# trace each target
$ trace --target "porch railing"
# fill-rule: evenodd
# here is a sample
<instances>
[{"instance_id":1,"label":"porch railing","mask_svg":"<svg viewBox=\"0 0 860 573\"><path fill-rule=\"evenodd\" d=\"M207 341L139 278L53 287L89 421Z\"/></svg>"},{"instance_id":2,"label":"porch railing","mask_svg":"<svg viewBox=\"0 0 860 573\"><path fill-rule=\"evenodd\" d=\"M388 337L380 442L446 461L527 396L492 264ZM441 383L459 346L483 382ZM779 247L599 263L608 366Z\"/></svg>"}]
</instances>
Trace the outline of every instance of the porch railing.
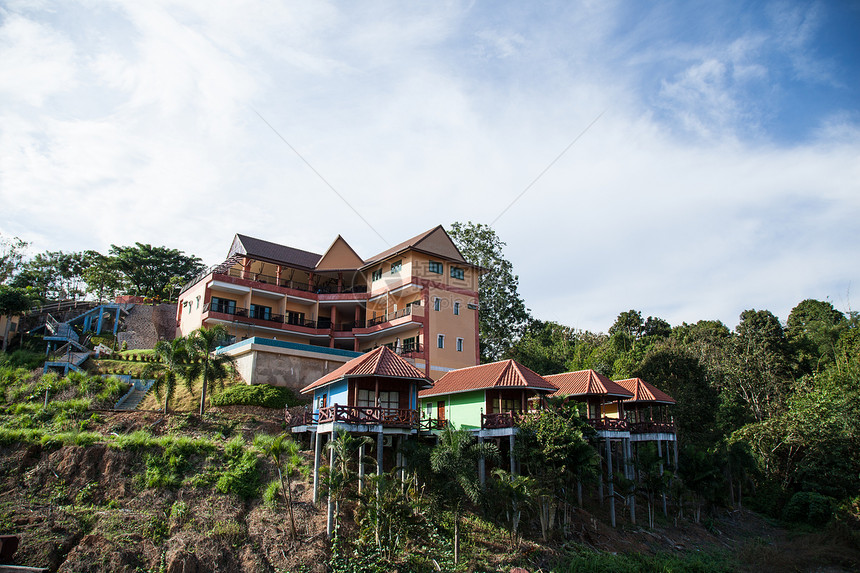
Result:
<instances>
[{"instance_id":1,"label":"porch railing","mask_svg":"<svg viewBox=\"0 0 860 573\"><path fill-rule=\"evenodd\" d=\"M675 433L675 426L674 422L643 421L645 422L628 422L631 432L636 434L651 433Z\"/></svg>"},{"instance_id":2,"label":"porch railing","mask_svg":"<svg viewBox=\"0 0 860 573\"><path fill-rule=\"evenodd\" d=\"M372 327L395 319L412 315L412 306L408 306L395 312L386 313L380 316L374 317L366 321L366 327Z\"/></svg>"},{"instance_id":3,"label":"porch railing","mask_svg":"<svg viewBox=\"0 0 860 573\"><path fill-rule=\"evenodd\" d=\"M602 417L604 418L587 418L586 422L596 430L617 431L630 431L630 423L625 419Z\"/></svg>"},{"instance_id":4,"label":"porch railing","mask_svg":"<svg viewBox=\"0 0 860 573\"><path fill-rule=\"evenodd\" d=\"M419 415L418 410L389 408L335 405L319 409L318 423L337 422L351 424L379 424L394 427L418 427Z\"/></svg>"}]
</instances>

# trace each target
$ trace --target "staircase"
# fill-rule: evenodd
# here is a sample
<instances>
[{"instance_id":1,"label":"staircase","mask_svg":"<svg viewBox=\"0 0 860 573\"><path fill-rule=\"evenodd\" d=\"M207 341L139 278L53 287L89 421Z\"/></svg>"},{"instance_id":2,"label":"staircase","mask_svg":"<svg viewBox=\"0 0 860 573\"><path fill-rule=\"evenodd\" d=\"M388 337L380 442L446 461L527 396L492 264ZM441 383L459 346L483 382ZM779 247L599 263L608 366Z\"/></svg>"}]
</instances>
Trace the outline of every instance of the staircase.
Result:
<instances>
[{"instance_id":1,"label":"staircase","mask_svg":"<svg viewBox=\"0 0 860 573\"><path fill-rule=\"evenodd\" d=\"M154 380L131 379L132 386L128 392L117 402L114 408L118 410L135 410L154 383Z\"/></svg>"},{"instance_id":2,"label":"staircase","mask_svg":"<svg viewBox=\"0 0 860 573\"><path fill-rule=\"evenodd\" d=\"M49 369L59 369L65 376L71 370L80 372L82 365L92 353L85 345L88 339L83 344L73 325L81 325L84 332L92 331L95 322L96 329L95 333L100 334L105 313L116 313L113 328L115 336L118 329L121 313L128 312L126 304L100 304L61 323L49 313L46 316L44 325L46 332L44 339L48 344L43 372L47 373ZM58 348L52 349L54 343L60 344Z\"/></svg>"}]
</instances>

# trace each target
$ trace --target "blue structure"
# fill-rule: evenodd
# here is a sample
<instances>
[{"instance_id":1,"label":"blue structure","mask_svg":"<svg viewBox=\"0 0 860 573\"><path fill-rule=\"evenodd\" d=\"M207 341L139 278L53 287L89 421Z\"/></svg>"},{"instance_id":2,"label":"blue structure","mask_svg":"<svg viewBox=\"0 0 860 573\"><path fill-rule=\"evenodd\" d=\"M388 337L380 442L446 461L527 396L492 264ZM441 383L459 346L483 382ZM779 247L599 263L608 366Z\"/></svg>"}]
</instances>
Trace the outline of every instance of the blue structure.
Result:
<instances>
[{"instance_id":1,"label":"blue structure","mask_svg":"<svg viewBox=\"0 0 860 573\"><path fill-rule=\"evenodd\" d=\"M98 306L65 322L59 322L49 314L45 323L46 334L44 338L48 343L46 351L46 361L42 371L46 373L51 368L62 370L63 375L67 375L70 370L81 371L81 366L89 357L91 353L87 347L81 343L80 336L75 329L74 325L81 325L83 332L91 332L95 334L102 334L105 315L115 314L113 324L113 336L117 334L122 312L127 312L127 304L107 303ZM93 331L94 318L97 328Z\"/></svg>"}]
</instances>

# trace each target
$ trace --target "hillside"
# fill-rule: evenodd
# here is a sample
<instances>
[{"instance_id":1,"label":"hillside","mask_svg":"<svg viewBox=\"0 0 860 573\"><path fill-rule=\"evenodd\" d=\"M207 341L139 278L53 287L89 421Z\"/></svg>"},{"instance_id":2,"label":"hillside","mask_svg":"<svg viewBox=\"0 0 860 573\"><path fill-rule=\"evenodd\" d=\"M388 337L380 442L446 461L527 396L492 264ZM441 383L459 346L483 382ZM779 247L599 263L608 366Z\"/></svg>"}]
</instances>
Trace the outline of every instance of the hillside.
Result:
<instances>
[{"instance_id":1,"label":"hillside","mask_svg":"<svg viewBox=\"0 0 860 573\"><path fill-rule=\"evenodd\" d=\"M325 535L325 504L315 509L310 502L310 484L302 479L293 486L299 538L293 541L282 503L268 501L259 493L276 475L273 466L253 447L255 437L280 433L279 411L231 406L200 419L194 415L161 416L155 413L99 413L88 416L87 434L104 436L104 441L82 446L45 438L13 441L7 431L0 447L0 529L21 535L22 543L15 560L16 564L47 567L52 571L280 571L326 571L330 553ZM507 570L514 564L529 568L558 568L575 557L587 564L593 550L615 553L672 556L695 565L690 556L706 554L701 566L755 569L813 571L826 562L837 565L827 571L849 571L846 564L857 563L858 554L848 546L850 540L791 534L746 511L719 511L704 527L683 519L651 529L624 525L615 531L606 525L599 507L578 510L572 516L567 543L545 545L526 539L518 552L511 552L504 533L476 517L467 521L469 564L464 570ZM244 472L235 460L245 458L248 451L256 462L256 472ZM310 464L310 451L300 455Z\"/></svg>"}]
</instances>

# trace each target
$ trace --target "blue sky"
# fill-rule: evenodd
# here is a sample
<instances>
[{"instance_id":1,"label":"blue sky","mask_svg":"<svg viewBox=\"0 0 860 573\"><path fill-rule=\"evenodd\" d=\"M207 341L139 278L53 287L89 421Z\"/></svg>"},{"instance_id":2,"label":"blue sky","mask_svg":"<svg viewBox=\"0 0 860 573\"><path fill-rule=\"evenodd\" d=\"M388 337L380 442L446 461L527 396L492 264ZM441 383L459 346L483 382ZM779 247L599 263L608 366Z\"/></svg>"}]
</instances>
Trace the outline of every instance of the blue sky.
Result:
<instances>
[{"instance_id":1,"label":"blue sky","mask_svg":"<svg viewBox=\"0 0 860 573\"><path fill-rule=\"evenodd\" d=\"M98 249L139 241L179 248L214 264L224 257L235 232L322 252L339 232L365 257L440 223L469 220L494 224L520 277L522 294L536 317L605 332L619 312L632 308L676 323L719 318L732 328L745 308L768 308L783 318L804 298L830 299L841 310L849 310L860 276L860 2L328 2L32 1L0 3L0 232L32 241L32 251Z\"/></svg>"}]
</instances>

